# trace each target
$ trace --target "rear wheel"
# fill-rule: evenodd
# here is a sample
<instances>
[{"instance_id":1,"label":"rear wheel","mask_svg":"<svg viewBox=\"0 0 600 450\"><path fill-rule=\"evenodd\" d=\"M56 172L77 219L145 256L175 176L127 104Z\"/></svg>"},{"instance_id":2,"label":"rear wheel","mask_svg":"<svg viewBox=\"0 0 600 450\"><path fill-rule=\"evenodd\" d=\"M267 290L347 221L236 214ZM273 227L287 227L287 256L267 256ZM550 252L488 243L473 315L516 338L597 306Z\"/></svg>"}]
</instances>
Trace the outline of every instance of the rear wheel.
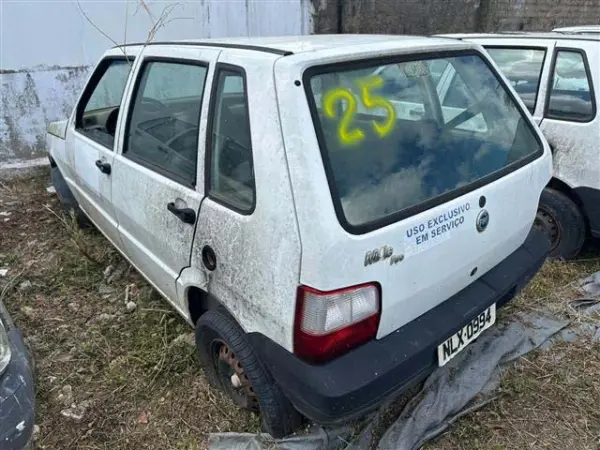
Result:
<instances>
[{"instance_id":1,"label":"rear wheel","mask_svg":"<svg viewBox=\"0 0 600 450\"><path fill-rule=\"evenodd\" d=\"M543 232L548 236L550 243L550 258L567 260L575 258L580 252L585 240L586 234L586 227L584 218L578 206L567 196L561 192L551 188L545 188L542 193L534 224L535 228Z\"/></svg>"},{"instance_id":2,"label":"rear wheel","mask_svg":"<svg viewBox=\"0 0 600 450\"><path fill-rule=\"evenodd\" d=\"M261 413L262 429L278 439L292 433L301 423L301 416L284 395L252 347L243 330L224 309L207 311L199 319L196 325L196 343L200 359L209 383L227 393L234 403L245 409Z\"/></svg>"}]
</instances>

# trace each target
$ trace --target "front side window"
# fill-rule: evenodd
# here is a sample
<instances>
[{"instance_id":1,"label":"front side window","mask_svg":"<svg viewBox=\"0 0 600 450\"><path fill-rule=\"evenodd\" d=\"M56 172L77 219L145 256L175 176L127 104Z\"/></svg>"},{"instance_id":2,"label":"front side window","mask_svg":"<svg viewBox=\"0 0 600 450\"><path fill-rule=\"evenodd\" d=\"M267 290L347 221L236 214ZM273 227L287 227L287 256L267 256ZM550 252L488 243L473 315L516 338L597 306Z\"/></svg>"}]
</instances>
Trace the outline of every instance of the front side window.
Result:
<instances>
[{"instance_id":1,"label":"front side window","mask_svg":"<svg viewBox=\"0 0 600 450\"><path fill-rule=\"evenodd\" d=\"M207 70L207 66L189 63L158 61L144 63L136 91L132 100L132 109L126 131L124 147L124 155L176 181L189 186L195 185L196 175L200 113Z\"/></svg>"},{"instance_id":2,"label":"front side window","mask_svg":"<svg viewBox=\"0 0 600 450\"><path fill-rule=\"evenodd\" d=\"M255 188L247 94L244 76L238 70L220 69L217 75L217 81L212 112L212 124L209 137L210 161L209 188L209 195L214 198L240 212L247 213L252 211L255 200Z\"/></svg>"},{"instance_id":3,"label":"front side window","mask_svg":"<svg viewBox=\"0 0 600 450\"><path fill-rule=\"evenodd\" d=\"M128 59L108 59L100 63L89 84L85 91L81 101L77 108L76 121L76 129L95 141L112 150L119 114L120 105L133 62L132 58Z\"/></svg>"},{"instance_id":4,"label":"front side window","mask_svg":"<svg viewBox=\"0 0 600 450\"><path fill-rule=\"evenodd\" d=\"M486 48L487 51L524 102L530 112L534 112L541 75L545 57L545 50L539 49L509 48L503 48L496 47L492 48Z\"/></svg>"},{"instance_id":5,"label":"front side window","mask_svg":"<svg viewBox=\"0 0 600 450\"><path fill-rule=\"evenodd\" d=\"M440 203L440 196L466 188L498 177L512 168L518 167L542 152L542 147L528 120L493 71L480 56L464 53L444 58L388 63L367 62L312 68L305 75L305 84L332 190L342 224L352 231L361 232L418 212L426 201L430 207ZM445 93L438 92L433 79L440 77L430 69L449 66L457 73L458 81L451 83Z\"/></svg>"},{"instance_id":6,"label":"front side window","mask_svg":"<svg viewBox=\"0 0 600 450\"><path fill-rule=\"evenodd\" d=\"M590 79L589 79L583 54L577 51L559 50L556 56L546 116L553 119L583 121L591 121L594 117L594 106Z\"/></svg>"}]
</instances>

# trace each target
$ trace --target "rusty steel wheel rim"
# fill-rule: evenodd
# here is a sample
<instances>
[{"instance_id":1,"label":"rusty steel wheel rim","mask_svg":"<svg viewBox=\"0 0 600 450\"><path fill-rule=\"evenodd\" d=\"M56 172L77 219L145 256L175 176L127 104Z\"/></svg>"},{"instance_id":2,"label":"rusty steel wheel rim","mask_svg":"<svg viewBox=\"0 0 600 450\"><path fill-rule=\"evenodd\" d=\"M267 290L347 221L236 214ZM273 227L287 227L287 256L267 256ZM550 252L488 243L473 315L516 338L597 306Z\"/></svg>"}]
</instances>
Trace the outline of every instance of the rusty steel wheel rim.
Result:
<instances>
[{"instance_id":1,"label":"rusty steel wheel rim","mask_svg":"<svg viewBox=\"0 0 600 450\"><path fill-rule=\"evenodd\" d=\"M247 376L241 363L237 358L234 352L223 342L218 340L214 342L215 346L217 372L222 385L226 391L237 405L250 410L257 411L259 410L258 398L253 388L250 380Z\"/></svg>"},{"instance_id":2,"label":"rusty steel wheel rim","mask_svg":"<svg viewBox=\"0 0 600 450\"><path fill-rule=\"evenodd\" d=\"M560 240L561 236L561 229L559 224L555 217L549 212L545 209L540 207L537 212L534 223L536 229L543 232L548 235L550 242L550 252L556 249Z\"/></svg>"}]
</instances>

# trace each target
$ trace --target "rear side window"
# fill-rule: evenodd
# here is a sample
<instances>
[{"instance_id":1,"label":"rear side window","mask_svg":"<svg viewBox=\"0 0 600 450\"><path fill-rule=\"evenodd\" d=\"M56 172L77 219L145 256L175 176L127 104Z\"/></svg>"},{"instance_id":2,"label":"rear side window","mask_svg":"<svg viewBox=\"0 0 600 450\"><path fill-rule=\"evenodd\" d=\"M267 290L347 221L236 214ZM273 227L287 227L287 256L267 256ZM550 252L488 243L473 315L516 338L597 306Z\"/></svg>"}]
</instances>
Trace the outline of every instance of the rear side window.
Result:
<instances>
[{"instance_id":1,"label":"rear side window","mask_svg":"<svg viewBox=\"0 0 600 450\"><path fill-rule=\"evenodd\" d=\"M544 63L546 51L542 49L510 48L486 48L487 51L524 102L530 112L534 113L542 70Z\"/></svg>"},{"instance_id":2,"label":"rear side window","mask_svg":"<svg viewBox=\"0 0 600 450\"><path fill-rule=\"evenodd\" d=\"M542 154L542 147L530 123L494 72L479 55L451 52L446 58L384 62L371 61L331 65L309 69L305 74L305 83L338 217L347 230L357 233L365 232L434 206L500 177ZM457 76L443 95L437 90L433 79L440 77L430 69L451 65ZM385 79L380 74L385 66L394 67L398 77Z\"/></svg>"},{"instance_id":3,"label":"rear side window","mask_svg":"<svg viewBox=\"0 0 600 450\"><path fill-rule=\"evenodd\" d=\"M195 63L159 61L145 62L132 101L132 108L127 126L124 147L125 156L182 184L190 186L195 186L198 148L198 141L200 114L207 70L207 66Z\"/></svg>"},{"instance_id":4,"label":"rear side window","mask_svg":"<svg viewBox=\"0 0 600 450\"><path fill-rule=\"evenodd\" d=\"M214 199L239 212L247 214L253 211L255 200L255 189L248 104L245 76L241 70L233 67L225 69L221 68L217 73L211 112L211 121L209 135L209 158L208 193Z\"/></svg>"},{"instance_id":5,"label":"rear side window","mask_svg":"<svg viewBox=\"0 0 600 450\"><path fill-rule=\"evenodd\" d=\"M101 62L98 66L83 94L82 98L77 108L76 117L76 129L98 143L112 150L113 149L116 126L118 121L120 105L133 62L133 57L127 60L110 58Z\"/></svg>"},{"instance_id":6,"label":"rear side window","mask_svg":"<svg viewBox=\"0 0 600 450\"><path fill-rule=\"evenodd\" d=\"M570 50L558 50L556 57L552 77L546 117L554 119L585 122L593 120L595 113L595 108L590 79L586 61L583 53Z\"/></svg>"},{"instance_id":7,"label":"rear side window","mask_svg":"<svg viewBox=\"0 0 600 450\"><path fill-rule=\"evenodd\" d=\"M453 74L448 89L445 93L437 91L442 103L442 112L445 124L456 117L468 107L473 98L466 83L461 75L453 70ZM456 126L456 130L464 130L476 133L483 133L487 132L486 122L482 113L478 113Z\"/></svg>"}]
</instances>

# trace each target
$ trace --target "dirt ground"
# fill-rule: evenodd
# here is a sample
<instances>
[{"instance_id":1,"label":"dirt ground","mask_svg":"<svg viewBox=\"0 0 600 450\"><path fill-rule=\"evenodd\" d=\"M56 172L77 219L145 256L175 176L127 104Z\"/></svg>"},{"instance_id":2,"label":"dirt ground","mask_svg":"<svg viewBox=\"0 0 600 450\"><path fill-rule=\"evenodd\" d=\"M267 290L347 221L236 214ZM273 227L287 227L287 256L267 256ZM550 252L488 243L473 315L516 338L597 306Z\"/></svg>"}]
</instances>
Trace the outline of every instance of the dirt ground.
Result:
<instances>
[{"instance_id":1,"label":"dirt ground","mask_svg":"<svg viewBox=\"0 0 600 450\"><path fill-rule=\"evenodd\" d=\"M56 196L45 191L49 183L48 170L44 169L31 175L0 182L0 268L8 269L6 276L0 278L0 297L27 338L36 361L37 445L38 449L128 449L175 449L190 450L206 448L208 433L219 431L259 431L259 417L238 409L224 396L208 387L195 356L192 330L110 246L100 233L92 229L81 231L62 215ZM462 419L436 441L427 445L426 449L547 449L600 450L600 343L581 339L573 343L556 345L551 351L537 352L522 359L509 370L494 401L485 408ZM567 305L565 300L580 295L573 281L600 268L597 249L578 262L547 263L523 294L500 314L512 314L515 310L548 308L574 320L581 320Z\"/></svg>"}]
</instances>

